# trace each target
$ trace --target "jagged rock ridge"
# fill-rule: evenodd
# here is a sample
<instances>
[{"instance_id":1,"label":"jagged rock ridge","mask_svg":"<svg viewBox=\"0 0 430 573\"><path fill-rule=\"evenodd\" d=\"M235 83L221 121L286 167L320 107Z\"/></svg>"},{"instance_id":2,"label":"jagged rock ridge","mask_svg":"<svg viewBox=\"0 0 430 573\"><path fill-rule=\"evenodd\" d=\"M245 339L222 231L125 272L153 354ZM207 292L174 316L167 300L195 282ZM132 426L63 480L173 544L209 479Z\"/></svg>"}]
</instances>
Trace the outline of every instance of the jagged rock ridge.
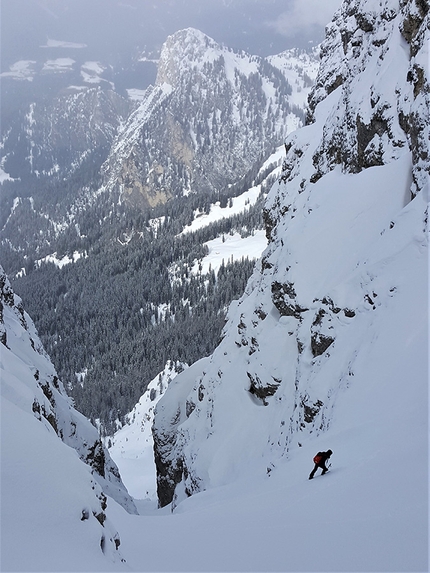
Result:
<instances>
[{"instance_id":1,"label":"jagged rock ridge","mask_svg":"<svg viewBox=\"0 0 430 573\"><path fill-rule=\"evenodd\" d=\"M372 166L381 165L400 156L404 147L409 146L413 154L413 176L414 184L410 190L413 195L425 184L428 171L429 118L426 73L427 68L426 23L428 16L428 6L422 2L383 2L377 11L372 3L363 1L343 4L335 19L327 28L327 37L321 48L321 56L324 64L320 69L310 101L310 121L315 120L316 105L341 86L341 97L338 105L324 128L322 140L313 157L314 173L310 180L315 181L325 173L338 165L348 172L355 173ZM406 76L401 78L398 69L401 61L407 67ZM360 90L360 84L364 80L369 87L369 94Z\"/></svg>"}]
</instances>

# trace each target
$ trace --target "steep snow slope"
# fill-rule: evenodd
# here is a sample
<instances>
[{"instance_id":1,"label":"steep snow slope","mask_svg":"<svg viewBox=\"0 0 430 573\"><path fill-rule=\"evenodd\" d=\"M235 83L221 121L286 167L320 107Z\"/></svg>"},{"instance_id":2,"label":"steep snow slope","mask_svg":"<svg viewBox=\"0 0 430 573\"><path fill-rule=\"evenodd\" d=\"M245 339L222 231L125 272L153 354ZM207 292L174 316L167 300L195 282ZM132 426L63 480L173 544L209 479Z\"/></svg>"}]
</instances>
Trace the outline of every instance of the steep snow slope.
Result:
<instances>
[{"instance_id":1,"label":"steep snow slope","mask_svg":"<svg viewBox=\"0 0 430 573\"><path fill-rule=\"evenodd\" d=\"M429 30L428 7L412 2L357 0L344 3L328 28L317 85L311 100L311 124L292 135L286 142L287 154L280 183L273 187L264 212L269 245L241 300L231 307L223 341L211 357L196 364L174 379L155 410L154 435L160 505L175 505L188 496L228 484L254 472L272 475L279 466L289 475L289 463L329 446L335 451L336 466L344 468L329 496L333 506L319 525L326 523L345 549L337 556L334 545L323 533L329 552L321 548L327 570L420 570L427 561L427 358L428 258L427 215L429 160L428 153L429 91L427 66ZM354 528L359 534L363 558L348 536ZM310 527L316 507L305 505L308 512L303 527ZM308 555L302 570L310 570L316 565ZM302 569L293 559L287 567L292 570Z\"/></svg>"},{"instance_id":2,"label":"steep snow slope","mask_svg":"<svg viewBox=\"0 0 430 573\"><path fill-rule=\"evenodd\" d=\"M428 570L427 467L427 408L423 358L426 351L426 336L410 338L407 362L403 352L386 372L382 372L377 354L382 345L374 347L371 360L354 386L340 395L336 416L331 427L324 435L302 440L302 446L280 461L269 474L261 466L220 487L214 487L182 501L173 512L144 508L144 516L130 516L112 503L107 510L121 530L122 549L133 571L337 571L422 572ZM312 459L317 450L329 448L334 450L331 473L308 482L307 477L313 466ZM406 307L403 321L387 321L381 333L382 339L397 342L394 351L403 346L397 335L397 328L408 327L410 318ZM374 403L369 402L369 384L363 383L365 374L379 382L374 393ZM260 457L259 446L251 439L246 445L248 456ZM230 456L230 447L234 441L235 428L231 428L231 440L224 445L224 455ZM369 339L363 360L372 352L366 352L373 343ZM260 416L256 416L255 424L262 428ZM421 403L415 399L416 394L424 397ZM404 384L419 379L421 384Z\"/></svg>"},{"instance_id":3,"label":"steep snow slope","mask_svg":"<svg viewBox=\"0 0 430 573\"><path fill-rule=\"evenodd\" d=\"M360 349L355 376L347 389L339 391L331 426L325 433L299 437L301 446L292 449L289 456L278 460L276 466L268 465L269 459L261 459L261 448L254 436L267 425L257 411L253 410L255 433L248 423L242 430L250 434L244 454L254 462L246 465L246 472L234 473L241 461L235 442L241 422L245 424L246 404L234 411L234 387L223 403L225 418L230 425L230 439L225 441L217 461L222 457L228 461L224 466L227 483L185 498L173 509L158 510L142 503L142 516L131 516L111 503L107 512L120 527L123 551L133 571L363 571L428 571L428 472L427 461L428 441L427 362L427 320L420 303L425 295L423 288L425 280L417 278L417 288L411 288L406 277L408 272L416 273L416 246L412 245L403 252L402 260L392 261L394 274L402 276L395 312L375 315L372 330L350 337L348 343ZM315 452L330 447L334 451L330 474L307 480ZM210 368L210 360L206 359L181 374L183 384ZM411 229L416 227L416 213L405 213ZM202 441L197 455L205 455L205 445ZM326 375L338 374L334 366ZM166 399L175 386L172 381Z\"/></svg>"},{"instance_id":4,"label":"steep snow slope","mask_svg":"<svg viewBox=\"0 0 430 573\"><path fill-rule=\"evenodd\" d=\"M107 495L114 498L129 512L136 513L136 508L121 480L118 470L100 441L96 429L74 409L63 388L48 357L44 351L31 320L23 309L20 299L13 293L8 280L0 267L1 305L1 359L1 564L4 571L74 570L79 571L97 570L104 571L111 570L115 563L120 564L122 558L118 550L120 539L115 527L106 518Z\"/></svg>"}]
</instances>

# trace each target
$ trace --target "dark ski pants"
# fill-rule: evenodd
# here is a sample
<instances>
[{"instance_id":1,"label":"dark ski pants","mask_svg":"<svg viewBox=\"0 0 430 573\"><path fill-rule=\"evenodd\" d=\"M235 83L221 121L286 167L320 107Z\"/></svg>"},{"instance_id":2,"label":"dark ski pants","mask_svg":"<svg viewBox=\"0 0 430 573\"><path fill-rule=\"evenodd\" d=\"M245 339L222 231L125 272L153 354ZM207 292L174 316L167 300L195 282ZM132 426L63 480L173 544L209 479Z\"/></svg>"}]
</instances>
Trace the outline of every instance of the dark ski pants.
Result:
<instances>
[{"instance_id":1,"label":"dark ski pants","mask_svg":"<svg viewBox=\"0 0 430 573\"><path fill-rule=\"evenodd\" d=\"M327 466L326 468L325 463L321 464L315 464L314 468L310 474L308 479L312 479L318 469L319 468L320 468L324 471L322 471L322 475L328 471Z\"/></svg>"}]
</instances>

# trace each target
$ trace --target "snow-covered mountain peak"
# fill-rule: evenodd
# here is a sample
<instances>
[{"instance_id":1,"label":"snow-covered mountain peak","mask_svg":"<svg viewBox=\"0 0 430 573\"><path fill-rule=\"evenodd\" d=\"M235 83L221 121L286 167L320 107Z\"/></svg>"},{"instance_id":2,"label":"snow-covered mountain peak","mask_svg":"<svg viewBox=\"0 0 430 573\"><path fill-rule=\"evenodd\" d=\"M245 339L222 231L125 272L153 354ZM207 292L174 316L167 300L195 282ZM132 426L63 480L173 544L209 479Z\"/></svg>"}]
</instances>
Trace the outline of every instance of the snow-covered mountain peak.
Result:
<instances>
[{"instance_id":1,"label":"snow-covered mountain peak","mask_svg":"<svg viewBox=\"0 0 430 573\"><path fill-rule=\"evenodd\" d=\"M214 40L202 32L194 28L188 28L176 32L167 38L164 44L160 56L156 84L160 85L164 83L175 85L177 80L181 73L181 69L190 65L201 67L206 62L211 63L220 56L221 48Z\"/></svg>"},{"instance_id":2,"label":"snow-covered mountain peak","mask_svg":"<svg viewBox=\"0 0 430 573\"><path fill-rule=\"evenodd\" d=\"M161 53L156 84L168 83L175 85L179 77L187 68L191 67L193 72L207 75L216 61L220 64L218 69L223 70L229 81L234 83L236 73L241 73L247 76L252 73L259 73L261 64L265 58L248 54L242 51L235 51L219 44L207 35L194 28L187 28L169 36L164 45ZM293 50L279 55L280 67L288 60L294 59Z\"/></svg>"},{"instance_id":3,"label":"snow-covered mountain peak","mask_svg":"<svg viewBox=\"0 0 430 573\"><path fill-rule=\"evenodd\" d=\"M189 28L171 35L164 45L158 65L158 73L155 85L147 89L140 105L128 119L115 141L104 167L106 188L119 194L122 200L143 209L165 202L171 197L191 193L206 194L225 191L229 186L234 185L272 153L282 142L286 135L298 126L304 116L305 97L309 92L315 69L309 61L303 60L296 70L288 67L288 62L296 59L293 54L285 52L273 60L227 49L197 30Z\"/></svg>"}]
</instances>

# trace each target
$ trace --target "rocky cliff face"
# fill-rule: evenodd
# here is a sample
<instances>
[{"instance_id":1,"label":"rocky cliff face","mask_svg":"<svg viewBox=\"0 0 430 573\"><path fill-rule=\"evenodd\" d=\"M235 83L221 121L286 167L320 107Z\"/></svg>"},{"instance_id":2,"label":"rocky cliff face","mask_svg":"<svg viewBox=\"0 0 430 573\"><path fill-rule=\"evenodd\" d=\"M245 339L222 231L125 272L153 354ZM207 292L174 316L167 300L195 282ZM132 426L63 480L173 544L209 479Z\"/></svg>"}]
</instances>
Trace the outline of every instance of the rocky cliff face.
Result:
<instances>
[{"instance_id":1,"label":"rocky cliff face","mask_svg":"<svg viewBox=\"0 0 430 573\"><path fill-rule=\"evenodd\" d=\"M130 117L115 142L104 168L105 184L107 188L120 194L123 200L142 209L167 201L170 197L187 193L221 191L227 186L240 180L257 162L266 157L282 141L291 126L299 122L300 109L293 105L293 88L281 66L288 60L300 61L293 54L285 53L272 64L268 59L235 52L221 46L198 30L186 29L178 32L168 38L162 49L155 86L149 88L141 105ZM289 71L293 78L302 78L301 89L310 89L303 84L303 67L309 66L311 75L313 61L303 60L301 69Z\"/></svg>"},{"instance_id":2,"label":"rocky cliff face","mask_svg":"<svg viewBox=\"0 0 430 573\"><path fill-rule=\"evenodd\" d=\"M327 28L327 37L321 48L322 63L310 101L310 121L315 121L316 106L337 88L341 96L334 112L325 124L322 139L312 158L315 171L310 178L313 182L339 164L345 171L355 173L372 166L382 165L399 157L406 146L413 150L413 185L411 189L412 196L424 186L428 172L428 151L429 129L428 85L426 79L426 71L428 67L426 42L428 7L424 2L383 2L377 10L373 3L364 1L343 4L333 21ZM364 82L368 90L361 89Z\"/></svg>"},{"instance_id":3,"label":"rocky cliff face","mask_svg":"<svg viewBox=\"0 0 430 573\"><path fill-rule=\"evenodd\" d=\"M328 27L317 84L311 96L309 124L286 139L286 153L281 180L271 189L264 212L269 244L240 301L231 306L223 340L213 355L176 377L157 406L154 427L154 443L160 505L165 505L207 488L223 484L251 468L269 472L304 440L322 435L336 420L336 406L354 384L369 384L369 404L378 382L391 368L393 357L408 364L404 343L389 338L388 330L407 312L411 318L411 340L426 328L419 309L427 306L427 201L429 169L429 86L427 66L429 33L428 5L422 2L355 0L344 3Z\"/></svg>"},{"instance_id":4,"label":"rocky cliff face","mask_svg":"<svg viewBox=\"0 0 430 573\"><path fill-rule=\"evenodd\" d=\"M0 266L0 341L2 345L2 396L7 400L19 396L19 404L27 415L31 414L44 425L49 432L53 432L64 444L76 450L80 460L89 466L100 491L98 497L106 502L106 495L113 498L131 513L137 513L134 503L123 484L117 467L99 438L96 428L81 414L74 409L71 399L67 397L62 382L58 379L55 370L40 341L33 323L23 308L21 299L14 293L2 268Z\"/></svg>"}]
</instances>

